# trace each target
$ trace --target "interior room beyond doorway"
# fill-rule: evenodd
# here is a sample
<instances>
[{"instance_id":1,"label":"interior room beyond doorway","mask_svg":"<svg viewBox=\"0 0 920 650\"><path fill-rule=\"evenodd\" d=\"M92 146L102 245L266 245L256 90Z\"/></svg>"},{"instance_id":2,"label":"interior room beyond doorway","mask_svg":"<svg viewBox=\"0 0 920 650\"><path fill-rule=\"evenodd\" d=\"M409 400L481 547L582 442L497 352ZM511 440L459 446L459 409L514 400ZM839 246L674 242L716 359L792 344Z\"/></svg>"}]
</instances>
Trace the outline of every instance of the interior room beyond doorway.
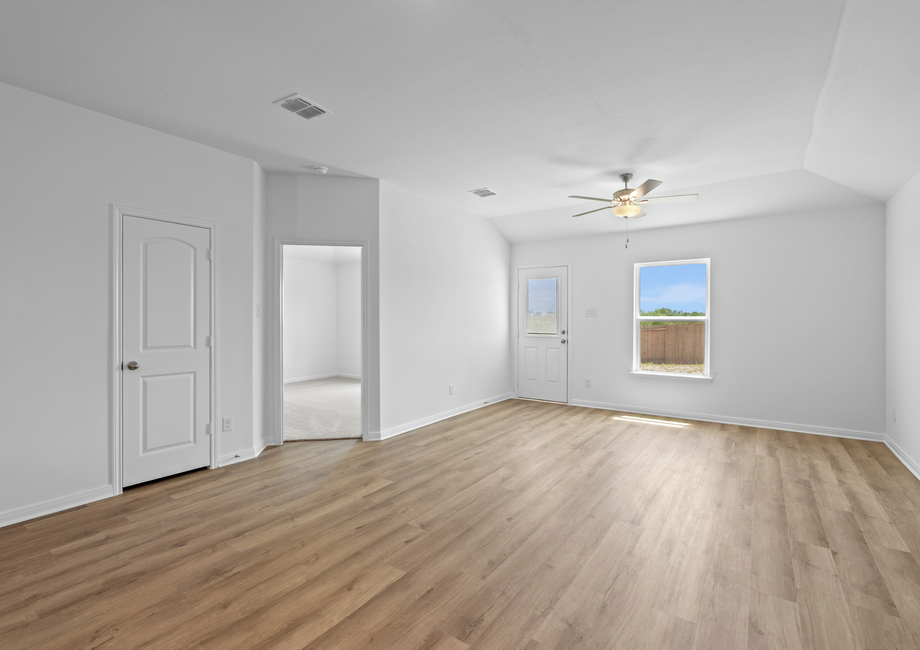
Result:
<instances>
[{"instance_id":1,"label":"interior room beyond doorway","mask_svg":"<svg viewBox=\"0 0 920 650\"><path fill-rule=\"evenodd\" d=\"M283 424L285 441L361 437L361 321L361 247L351 246L283 245Z\"/></svg>"}]
</instances>

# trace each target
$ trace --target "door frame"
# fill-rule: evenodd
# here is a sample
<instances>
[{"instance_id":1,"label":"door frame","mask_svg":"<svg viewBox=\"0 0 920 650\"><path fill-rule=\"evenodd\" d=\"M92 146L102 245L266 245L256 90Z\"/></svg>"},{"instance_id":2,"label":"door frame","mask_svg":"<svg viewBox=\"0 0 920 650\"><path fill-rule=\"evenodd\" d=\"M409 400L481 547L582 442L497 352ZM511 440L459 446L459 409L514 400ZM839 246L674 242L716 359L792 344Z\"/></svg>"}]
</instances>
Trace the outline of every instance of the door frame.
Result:
<instances>
[{"instance_id":1,"label":"door frame","mask_svg":"<svg viewBox=\"0 0 920 650\"><path fill-rule=\"evenodd\" d=\"M567 399L566 404L571 404L572 397L571 393L572 363L572 342L571 337L573 329L572 294L572 285L573 265L567 261L558 263L528 264L514 266L512 294L514 294L512 320L514 348L513 352L514 372L514 380L513 393L515 398L520 398L519 387L520 307L520 270L554 267L567 267L567 298L566 303L568 327L567 344L568 348L566 352L567 356L566 387Z\"/></svg>"},{"instance_id":2,"label":"door frame","mask_svg":"<svg viewBox=\"0 0 920 650\"><path fill-rule=\"evenodd\" d=\"M272 353L274 366L271 404L272 422L271 427L275 445L283 445L283 271L283 246L288 245L361 247L361 339L362 343L361 360L362 367L361 388L361 440L368 440L369 408L368 376L370 363L369 292L369 266L367 258L369 247L369 239L309 239L276 237L273 244L274 260L273 289L273 315L275 322L272 331Z\"/></svg>"},{"instance_id":3,"label":"door frame","mask_svg":"<svg viewBox=\"0 0 920 650\"><path fill-rule=\"evenodd\" d=\"M123 374L122 339L123 242L122 237L124 217L136 217L208 229L210 233L211 267L210 280L211 351L210 360L210 407L208 428L210 457L209 469L218 468L218 433L216 425L218 409L218 349L220 342L218 319L217 277L219 260L218 250L218 228L215 222L149 210L112 204L111 213L110 301L109 398L110 479L116 495L123 493L123 467L122 378Z\"/></svg>"}]
</instances>

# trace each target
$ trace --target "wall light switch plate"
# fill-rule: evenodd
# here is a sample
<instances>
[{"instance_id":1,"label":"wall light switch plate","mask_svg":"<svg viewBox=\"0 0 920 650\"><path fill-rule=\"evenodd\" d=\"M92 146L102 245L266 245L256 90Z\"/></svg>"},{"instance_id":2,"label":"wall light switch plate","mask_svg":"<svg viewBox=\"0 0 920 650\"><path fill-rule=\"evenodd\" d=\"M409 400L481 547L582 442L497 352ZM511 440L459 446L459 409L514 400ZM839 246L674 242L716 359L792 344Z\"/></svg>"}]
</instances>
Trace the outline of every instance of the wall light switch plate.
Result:
<instances>
[{"instance_id":1,"label":"wall light switch plate","mask_svg":"<svg viewBox=\"0 0 920 650\"><path fill-rule=\"evenodd\" d=\"M596 318L597 316L597 309L586 309L586 314L585 312L586 317L591 318Z\"/></svg>"}]
</instances>

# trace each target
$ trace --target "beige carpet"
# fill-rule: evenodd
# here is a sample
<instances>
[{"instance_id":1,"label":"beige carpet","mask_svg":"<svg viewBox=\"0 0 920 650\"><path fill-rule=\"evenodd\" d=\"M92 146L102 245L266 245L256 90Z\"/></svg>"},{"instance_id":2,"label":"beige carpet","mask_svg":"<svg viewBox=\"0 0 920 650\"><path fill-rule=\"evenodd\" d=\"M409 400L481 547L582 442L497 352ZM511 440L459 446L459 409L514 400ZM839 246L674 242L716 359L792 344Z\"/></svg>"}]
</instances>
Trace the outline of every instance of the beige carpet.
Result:
<instances>
[{"instance_id":1,"label":"beige carpet","mask_svg":"<svg viewBox=\"0 0 920 650\"><path fill-rule=\"evenodd\" d=\"M361 438L361 380L335 377L331 378L284 384L284 440L308 440L350 438Z\"/></svg>"}]
</instances>

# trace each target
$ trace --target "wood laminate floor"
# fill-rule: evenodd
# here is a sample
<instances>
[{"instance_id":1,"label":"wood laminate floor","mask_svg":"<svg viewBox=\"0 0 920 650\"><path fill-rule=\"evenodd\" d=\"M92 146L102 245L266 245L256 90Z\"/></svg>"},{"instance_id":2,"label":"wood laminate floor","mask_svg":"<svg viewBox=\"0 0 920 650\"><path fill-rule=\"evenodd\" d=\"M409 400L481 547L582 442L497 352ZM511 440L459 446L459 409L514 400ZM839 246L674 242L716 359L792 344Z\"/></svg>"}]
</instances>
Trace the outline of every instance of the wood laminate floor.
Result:
<instances>
[{"instance_id":1,"label":"wood laminate floor","mask_svg":"<svg viewBox=\"0 0 920 650\"><path fill-rule=\"evenodd\" d=\"M511 399L381 443L338 441L293 444L265 451L260 458L218 470L193 473L133 489L115 498L0 530L0 644L1 648L328 649L334 648L461 650L465 648L523 649L917 649L920 639L920 484L883 444L707 423L677 428L614 419L613 412Z\"/></svg>"}]
</instances>

